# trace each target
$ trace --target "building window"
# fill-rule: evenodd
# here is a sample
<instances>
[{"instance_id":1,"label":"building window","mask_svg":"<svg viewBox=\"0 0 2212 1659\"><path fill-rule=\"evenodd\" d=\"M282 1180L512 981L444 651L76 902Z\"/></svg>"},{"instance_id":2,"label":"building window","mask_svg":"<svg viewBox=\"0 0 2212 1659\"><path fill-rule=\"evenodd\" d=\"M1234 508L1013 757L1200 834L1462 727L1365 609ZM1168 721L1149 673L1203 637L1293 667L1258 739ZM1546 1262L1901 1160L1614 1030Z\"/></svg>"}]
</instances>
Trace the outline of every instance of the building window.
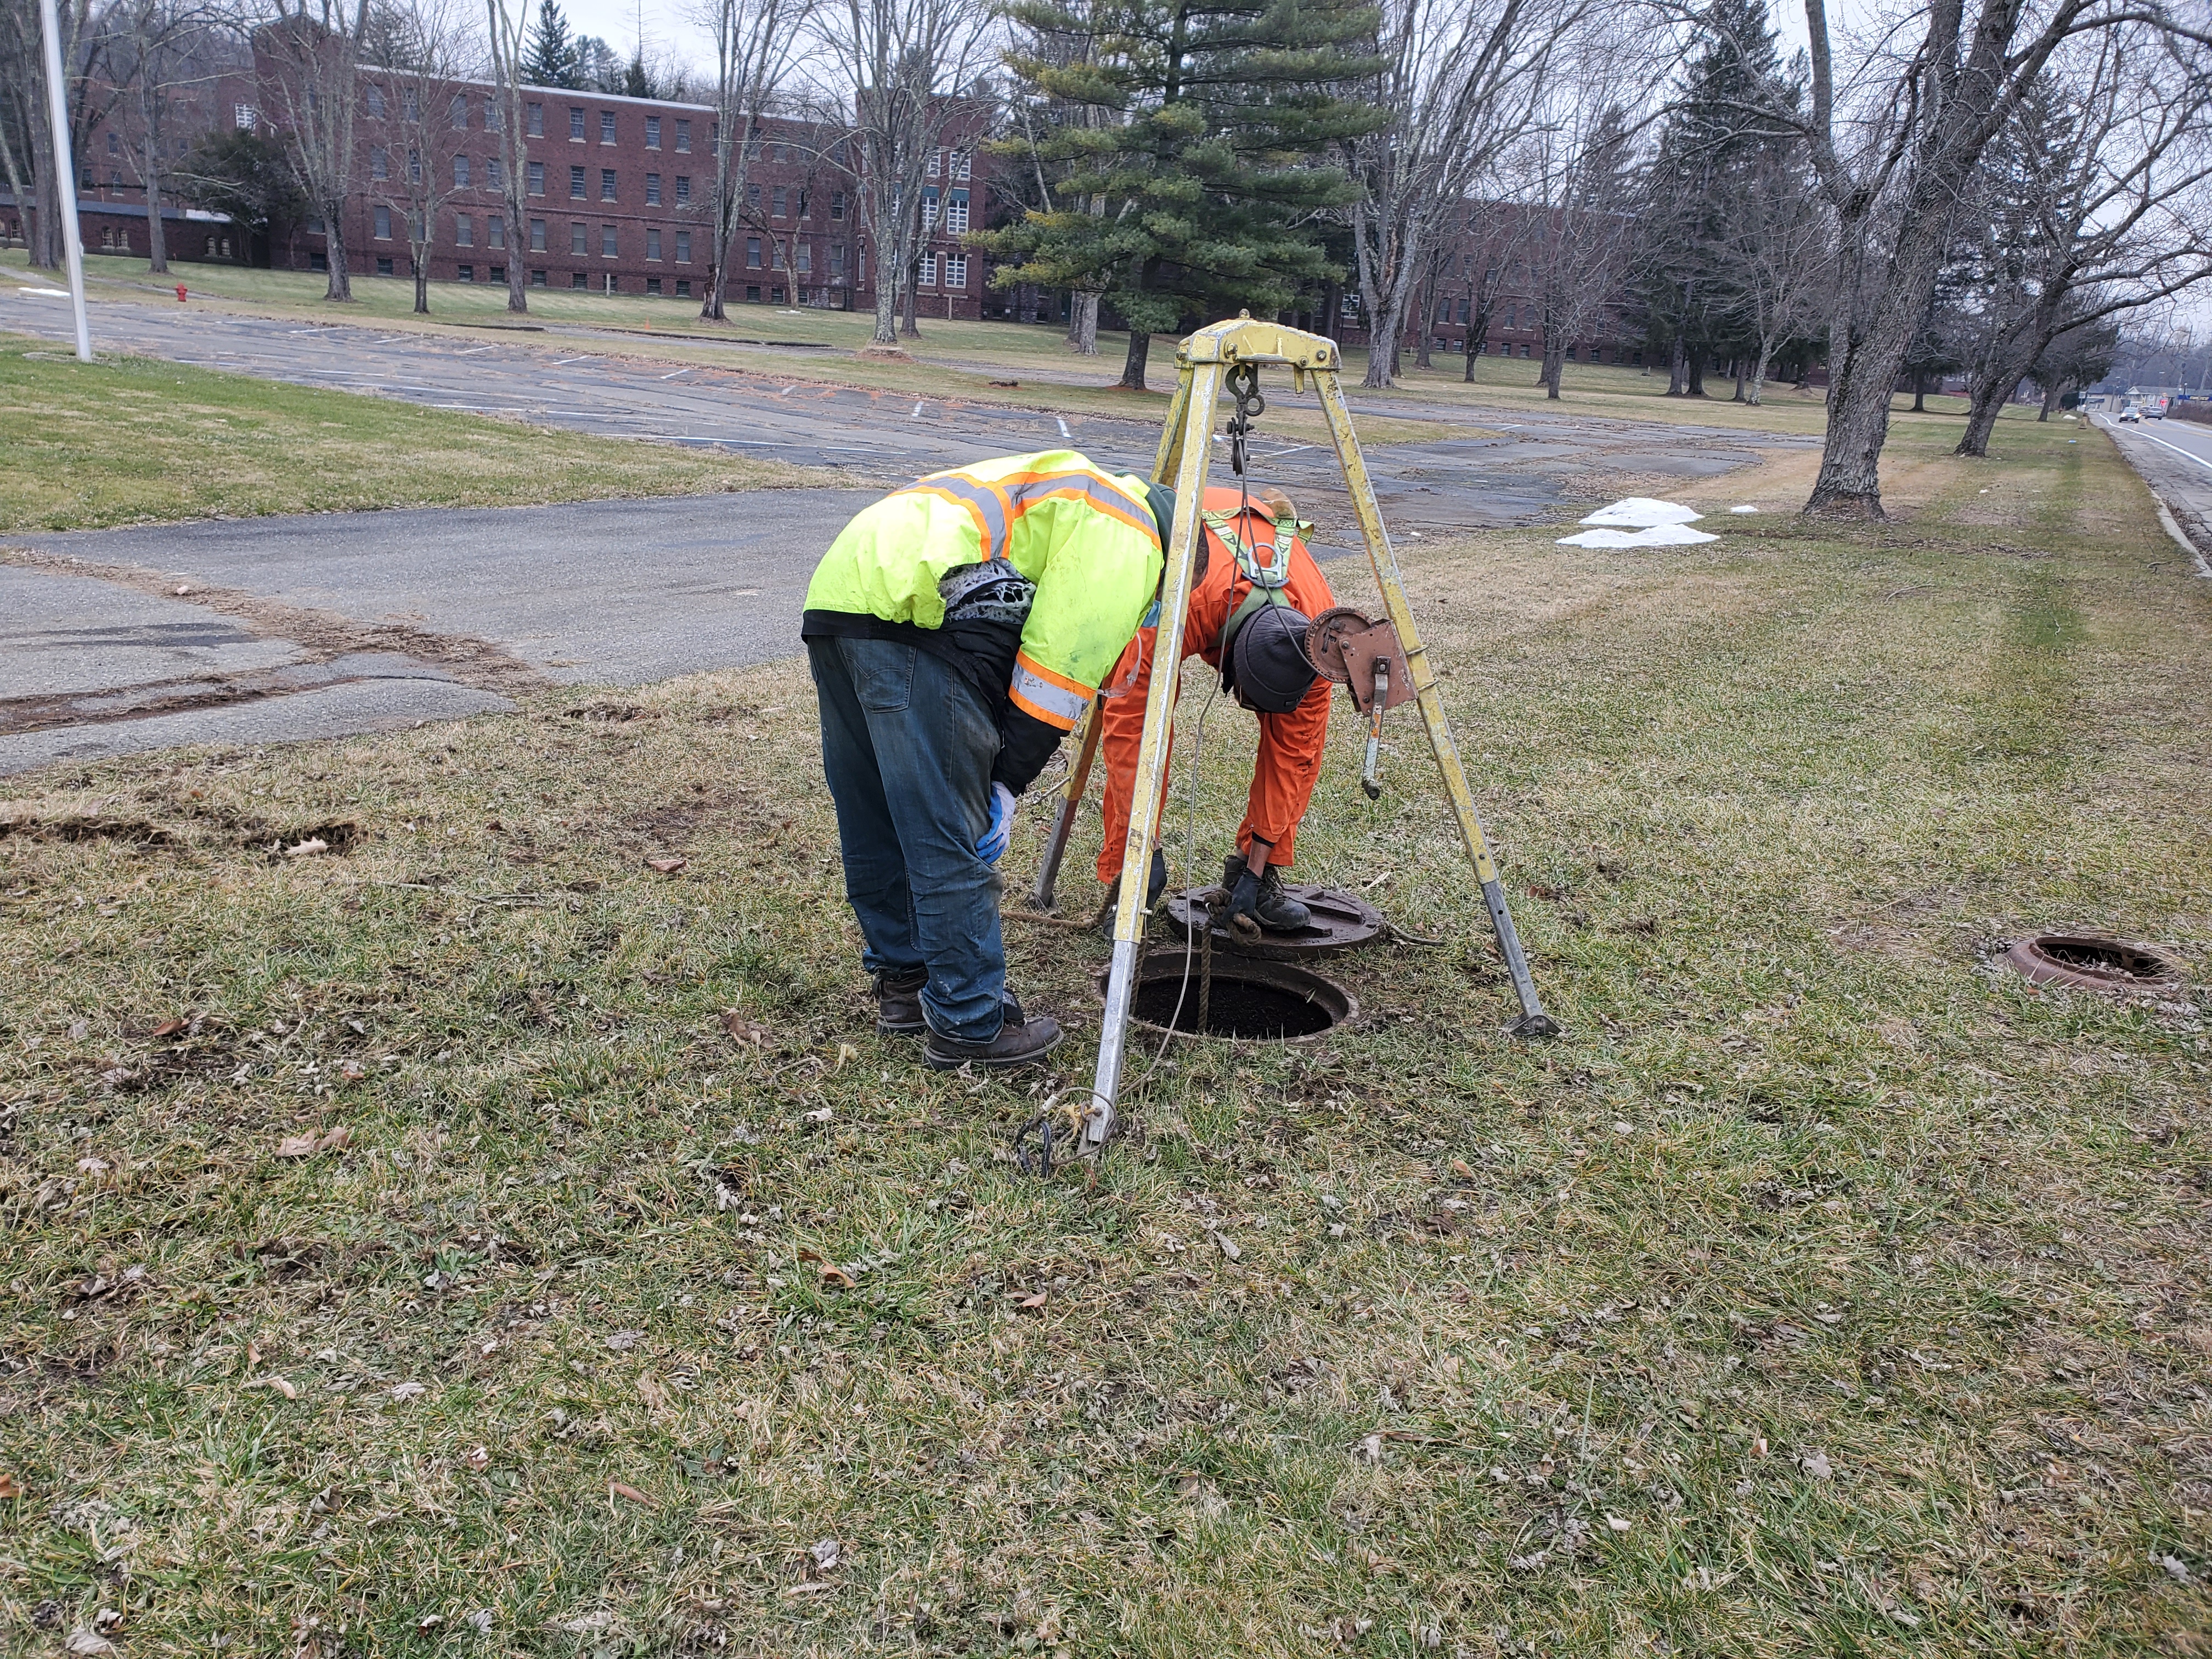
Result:
<instances>
[{"instance_id":1,"label":"building window","mask_svg":"<svg viewBox=\"0 0 2212 1659\"><path fill-rule=\"evenodd\" d=\"M848 153L846 141L840 139L833 144L830 153L830 159L834 166L843 168L848 166Z\"/></svg>"},{"instance_id":2,"label":"building window","mask_svg":"<svg viewBox=\"0 0 2212 1659\"><path fill-rule=\"evenodd\" d=\"M617 200L617 170L612 168L602 168L600 173L600 200L610 202Z\"/></svg>"},{"instance_id":3,"label":"building window","mask_svg":"<svg viewBox=\"0 0 2212 1659\"><path fill-rule=\"evenodd\" d=\"M963 150L956 150L952 153L951 176L957 180L964 181L970 179L972 169L972 159L969 152Z\"/></svg>"},{"instance_id":4,"label":"building window","mask_svg":"<svg viewBox=\"0 0 2212 1659\"><path fill-rule=\"evenodd\" d=\"M532 102L527 106L526 118L526 135L534 137L544 137L544 105L538 102Z\"/></svg>"},{"instance_id":5,"label":"building window","mask_svg":"<svg viewBox=\"0 0 2212 1659\"><path fill-rule=\"evenodd\" d=\"M646 147L649 149L657 150L661 148L662 118L659 115L648 115L646 118Z\"/></svg>"},{"instance_id":6,"label":"building window","mask_svg":"<svg viewBox=\"0 0 2212 1659\"><path fill-rule=\"evenodd\" d=\"M646 291L648 296L660 296L662 290L662 279L657 276L648 276L646 279Z\"/></svg>"},{"instance_id":7,"label":"building window","mask_svg":"<svg viewBox=\"0 0 2212 1659\"><path fill-rule=\"evenodd\" d=\"M373 179L380 180L389 179L388 152L383 147L372 147L370 152L370 175Z\"/></svg>"},{"instance_id":8,"label":"building window","mask_svg":"<svg viewBox=\"0 0 2212 1659\"><path fill-rule=\"evenodd\" d=\"M388 204L377 204L373 210L373 236L379 240L391 240L391 212Z\"/></svg>"},{"instance_id":9,"label":"building window","mask_svg":"<svg viewBox=\"0 0 2212 1659\"><path fill-rule=\"evenodd\" d=\"M389 277L394 275L394 258L390 256L377 257L375 263L376 273L379 276Z\"/></svg>"},{"instance_id":10,"label":"building window","mask_svg":"<svg viewBox=\"0 0 2212 1659\"><path fill-rule=\"evenodd\" d=\"M762 240L758 237L747 237L746 241L746 269L757 270L762 268ZM753 297L757 298L757 292Z\"/></svg>"},{"instance_id":11,"label":"building window","mask_svg":"<svg viewBox=\"0 0 2212 1659\"><path fill-rule=\"evenodd\" d=\"M497 157L487 157L485 161L485 172L486 185L487 189L498 190L504 188L503 165Z\"/></svg>"},{"instance_id":12,"label":"building window","mask_svg":"<svg viewBox=\"0 0 2212 1659\"><path fill-rule=\"evenodd\" d=\"M571 166L569 172L569 195L572 199L581 200L586 198L586 169L581 166Z\"/></svg>"},{"instance_id":13,"label":"building window","mask_svg":"<svg viewBox=\"0 0 2212 1659\"><path fill-rule=\"evenodd\" d=\"M462 264L456 266L456 280L462 283L472 283L474 279L474 268L472 264Z\"/></svg>"},{"instance_id":14,"label":"building window","mask_svg":"<svg viewBox=\"0 0 2212 1659\"><path fill-rule=\"evenodd\" d=\"M453 129L466 131L468 126L468 111L466 96L461 94L454 94L449 101L449 119Z\"/></svg>"},{"instance_id":15,"label":"building window","mask_svg":"<svg viewBox=\"0 0 2212 1659\"><path fill-rule=\"evenodd\" d=\"M580 107L571 106L569 110L569 138L573 141L581 142L586 137L585 126L586 111Z\"/></svg>"},{"instance_id":16,"label":"building window","mask_svg":"<svg viewBox=\"0 0 2212 1659\"><path fill-rule=\"evenodd\" d=\"M745 289L745 298L748 302L759 303L762 297L762 289L757 285L749 285Z\"/></svg>"},{"instance_id":17,"label":"building window","mask_svg":"<svg viewBox=\"0 0 2212 1659\"><path fill-rule=\"evenodd\" d=\"M968 260L966 255L947 254L945 259L945 287L949 289L965 291L968 285Z\"/></svg>"},{"instance_id":18,"label":"building window","mask_svg":"<svg viewBox=\"0 0 2212 1659\"><path fill-rule=\"evenodd\" d=\"M841 222L844 219L846 211L846 198L843 191L838 191L832 193L830 216L832 221Z\"/></svg>"},{"instance_id":19,"label":"building window","mask_svg":"<svg viewBox=\"0 0 2212 1659\"><path fill-rule=\"evenodd\" d=\"M458 246L467 247L473 246L473 222L471 216L465 214L456 214L454 221L455 242Z\"/></svg>"},{"instance_id":20,"label":"building window","mask_svg":"<svg viewBox=\"0 0 2212 1659\"><path fill-rule=\"evenodd\" d=\"M530 273L530 286L543 288L548 287L548 272L544 270L532 270Z\"/></svg>"},{"instance_id":21,"label":"building window","mask_svg":"<svg viewBox=\"0 0 2212 1659\"><path fill-rule=\"evenodd\" d=\"M685 118L678 118L675 122L675 149L679 153L690 153L691 146L690 121Z\"/></svg>"},{"instance_id":22,"label":"building window","mask_svg":"<svg viewBox=\"0 0 2212 1659\"><path fill-rule=\"evenodd\" d=\"M251 104L239 103L234 106L234 125L238 130L250 131L254 131L258 124L258 111Z\"/></svg>"},{"instance_id":23,"label":"building window","mask_svg":"<svg viewBox=\"0 0 2212 1659\"><path fill-rule=\"evenodd\" d=\"M410 149L408 160L408 169L410 182L416 184L421 184L424 176L420 150Z\"/></svg>"},{"instance_id":24,"label":"building window","mask_svg":"<svg viewBox=\"0 0 2212 1659\"><path fill-rule=\"evenodd\" d=\"M601 111L599 119L599 143L604 145L611 145L617 143L617 117L613 111Z\"/></svg>"},{"instance_id":25,"label":"building window","mask_svg":"<svg viewBox=\"0 0 2212 1659\"><path fill-rule=\"evenodd\" d=\"M571 289L574 290L583 290L588 288L588 277L586 273L579 271L572 273Z\"/></svg>"},{"instance_id":26,"label":"building window","mask_svg":"<svg viewBox=\"0 0 2212 1659\"><path fill-rule=\"evenodd\" d=\"M603 224L601 228L601 255L605 258L615 258L618 256L617 228L612 224Z\"/></svg>"},{"instance_id":27,"label":"building window","mask_svg":"<svg viewBox=\"0 0 2212 1659\"><path fill-rule=\"evenodd\" d=\"M545 189L545 169L544 162L532 161L527 164L527 191L530 195L544 196Z\"/></svg>"},{"instance_id":28,"label":"building window","mask_svg":"<svg viewBox=\"0 0 2212 1659\"><path fill-rule=\"evenodd\" d=\"M677 175L675 181L675 202L679 204L688 203L690 198L690 175Z\"/></svg>"},{"instance_id":29,"label":"building window","mask_svg":"<svg viewBox=\"0 0 2212 1659\"><path fill-rule=\"evenodd\" d=\"M769 303L781 305L785 301L785 289L780 287L771 287L769 290Z\"/></svg>"},{"instance_id":30,"label":"building window","mask_svg":"<svg viewBox=\"0 0 2212 1659\"><path fill-rule=\"evenodd\" d=\"M689 299L691 295L691 284L689 279L678 278L675 286L676 297Z\"/></svg>"},{"instance_id":31,"label":"building window","mask_svg":"<svg viewBox=\"0 0 2212 1659\"><path fill-rule=\"evenodd\" d=\"M939 192L937 185L924 186L921 224L925 234L933 228L937 222L939 208Z\"/></svg>"},{"instance_id":32,"label":"building window","mask_svg":"<svg viewBox=\"0 0 2212 1659\"><path fill-rule=\"evenodd\" d=\"M945 217L945 230L951 234L965 234L969 228L969 191L963 189L954 189L950 191L947 198Z\"/></svg>"},{"instance_id":33,"label":"building window","mask_svg":"<svg viewBox=\"0 0 2212 1659\"><path fill-rule=\"evenodd\" d=\"M507 270L504 265L494 264L488 267L488 281L494 284L504 285L507 281Z\"/></svg>"},{"instance_id":34,"label":"building window","mask_svg":"<svg viewBox=\"0 0 2212 1659\"><path fill-rule=\"evenodd\" d=\"M423 215L419 212L411 212L408 216L408 232L410 241L415 245L427 246L429 240Z\"/></svg>"},{"instance_id":35,"label":"building window","mask_svg":"<svg viewBox=\"0 0 2212 1659\"><path fill-rule=\"evenodd\" d=\"M796 250L797 270L801 275L811 274L811 243L802 241L798 244Z\"/></svg>"},{"instance_id":36,"label":"building window","mask_svg":"<svg viewBox=\"0 0 2212 1659\"><path fill-rule=\"evenodd\" d=\"M678 230L675 236L675 258L677 263L689 263L690 258L690 233L686 230Z\"/></svg>"},{"instance_id":37,"label":"building window","mask_svg":"<svg viewBox=\"0 0 2212 1659\"><path fill-rule=\"evenodd\" d=\"M648 173L646 177L646 201L648 205L660 205L662 201L661 175L657 173Z\"/></svg>"},{"instance_id":38,"label":"building window","mask_svg":"<svg viewBox=\"0 0 2212 1659\"><path fill-rule=\"evenodd\" d=\"M529 222L530 250L536 252L547 252L547 225L544 220L533 218Z\"/></svg>"},{"instance_id":39,"label":"building window","mask_svg":"<svg viewBox=\"0 0 2212 1659\"><path fill-rule=\"evenodd\" d=\"M771 269L780 270L786 269L786 260L785 246L780 239L769 239Z\"/></svg>"},{"instance_id":40,"label":"building window","mask_svg":"<svg viewBox=\"0 0 2212 1659\"><path fill-rule=\"evenodd\" d=\"M785 187L780 185L773 188L772 196L771 216L779 218L786 216L787 194Z\"/></svg>"},{"instance_id":41,"label":"building window","mask_svg":"<svg viewBox=\"0 0 2212 1659\"><path fill-rule=\"evenodd\" d=\"M453 184L456 188L466 188L470 185L471 173L470 161L466 155L457 155L453 159Z\"/></svg>"},{"instance_id":42,"label":"building window","mask_svg":"<svg viewBox=\"0 0 2212 1659\"><path fill-rule=\"evenodd\" d=\"M934 287L937 283L937 269L938 257L934 252L923 255L919 263L918 287Z\"/></svg>"},{"instance_id":43,"label":"building window","mask_svg":"<svg viewBox=\"0 0 2212 1659\"><path fill-rule=\"evenodd\" d=\"M571 251L573 255L578 257L586 257L588 252L588 227L580 223L572 224Z\"/></svg>"},{"instance_id":44,"label":"building window","mask_svg":"<svg viewBox=\"0 0 2212 1659\"><path fill-rule=\"evenodd\" d=\"M940 148L932 150L927 163L927 176L933 178L939 177L942 172L945 151Z\"/></svg>"},{"instance_id":45,"label":"building window","mask_svg":"<svg viewBox=\"0 0 2212 1659\"><path fill-rule=\"evenodd\" d=\"M365 89L367 112L372 118L381 119L386 118L386 110L385 96L381 88L371 83ZM111 143L113 137L111 133Z\"/></svg>"},{"instance_id":46,"label":"building window","mask_svg":"<svg viewBox=\"0 0 2212 1659\"><path fill-rule=\"evenodd\" d=\"M493 249L503 249L505 246L505 222L502 216L489 216L486 220L487 237L487 246Z\"/></svg>"},{"instance_id":47,"label":"building window","mask_svg":"<svg viewBox=\"0 0 2212 1659\"><path fill-rule=\"evenodd\" d=\"M758 214L763 204L762 186L757 184L749 184L746 188L746 206L751 211Z\"/></svg>"},{"instance_id":48,"label":"building window","mask_svg":"<svg viewBox=\"0 0 2212 1659\"><path fill-rule=\"evenodd\" d=\"M658 261L662 258L662 232L659 227L649 227L647 231L647 246L646 257L648 260Z\"/></svg>"},{"instance_id":49,"label":"building window","mask_svg":"<svg viewBox=\"0 0 2212 1659\"><path fill-rule=\"evenodd\" d=\"M844 275L845 247L842 243L832 243L829 247L830 271L833 280L841 280Z\"/></svg>"},{"instance_id":50,"label":"building window","mask_svg":"<svg viewBox=\"0 0 2212 1659\"><path fill-rule=\"evenodd\" d=\"M484 100L483 112L483 126L485 131L495 132L503 130L503 116L499 106L489 98Z\"/></svg>"}]
</instances>

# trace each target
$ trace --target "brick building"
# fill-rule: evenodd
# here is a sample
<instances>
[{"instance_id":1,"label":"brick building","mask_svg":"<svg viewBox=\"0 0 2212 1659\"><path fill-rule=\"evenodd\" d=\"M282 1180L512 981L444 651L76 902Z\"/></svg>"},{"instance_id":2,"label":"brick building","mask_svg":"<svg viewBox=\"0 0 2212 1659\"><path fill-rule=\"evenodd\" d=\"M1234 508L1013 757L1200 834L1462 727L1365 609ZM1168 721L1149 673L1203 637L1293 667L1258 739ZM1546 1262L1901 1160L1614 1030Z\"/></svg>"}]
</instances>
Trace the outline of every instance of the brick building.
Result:
<instances>
[{"instance_id":1,"label":"brick building","mask_svg":"<svg viewBox=\"0 0 2212 1659\"><path fill-rule=\"evenodd\" d=\"M408 277L414 274L408 203L421 168L442 170L423 260L430 281L505 284L509 263L520 262L532 287L697 300L711 275L716 112L710 106L547 88L524 88L524 246L507 247L498 92L489 82L448 82L427 101L410 78L364 70L356 154L360 179L347 204L343 236L353 275ZM754 131L748 188L725 292L730 302L872 310L877 275L872 241L860 221L857 148L833 123L771 116ZM990 160L971 148L945 147L932 158L924 193L925 239L915 291L922 316L981 317L988 288L982 259L963 246L971 226L980 229ZM83 237L88 252L145 254L144 194L137 146L121 110L81 161ZM175 121L197 137L221 125L271 131L278 107L264 64L257 76L228 76ZM171 258L251 262L256 253L220 215L164 208ZM274 265L325 269L327 237L319 221L307 221L265 253ZM14 208L0 198L0 234L21 239Z\"/></svg>"}]
</instances>

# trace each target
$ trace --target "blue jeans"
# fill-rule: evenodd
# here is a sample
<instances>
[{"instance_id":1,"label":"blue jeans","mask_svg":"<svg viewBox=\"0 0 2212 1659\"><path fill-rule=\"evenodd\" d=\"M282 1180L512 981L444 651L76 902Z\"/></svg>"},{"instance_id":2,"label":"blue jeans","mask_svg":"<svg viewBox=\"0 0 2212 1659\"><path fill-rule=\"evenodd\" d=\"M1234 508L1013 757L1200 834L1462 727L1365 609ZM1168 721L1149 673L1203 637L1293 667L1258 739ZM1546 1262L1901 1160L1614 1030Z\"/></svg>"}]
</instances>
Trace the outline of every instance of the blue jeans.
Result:
<instances>
[{"instance_id":1,"label":"blue jeans","mask_svg":"<svg viewBox=\"0 0 2212 1659\"><path fill-rule=\"evenodd\" d=\"M1000 1028L1006 971L999 908L1001 879L975 850L988 825L992 771L1000 744L996 723L981 695L949 664L928 651L889 641L836 636L806 641L818 697L824 771L837 815L847 890L864 939L863 965L872 973L928 972L921 999L925 1020L939 1034L968 1042L988 1042Z\"/></svg>"}]
</instances>

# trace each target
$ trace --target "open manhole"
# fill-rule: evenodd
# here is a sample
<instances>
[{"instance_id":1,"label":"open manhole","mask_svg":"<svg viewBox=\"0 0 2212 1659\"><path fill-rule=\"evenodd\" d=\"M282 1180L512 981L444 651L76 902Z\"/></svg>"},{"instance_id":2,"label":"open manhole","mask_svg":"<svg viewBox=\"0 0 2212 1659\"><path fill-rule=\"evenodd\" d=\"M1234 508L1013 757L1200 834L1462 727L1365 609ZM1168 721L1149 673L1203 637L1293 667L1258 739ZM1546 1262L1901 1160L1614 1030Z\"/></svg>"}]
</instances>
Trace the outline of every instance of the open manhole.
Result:
<instances>
[{"instance_id":1,"label":"open manhole","mask_svg":"<svg viewBox=\"0 0 2212 1659\"><path fill-rule=\"evenodd\" d=\"M1285 894L1309 907L1312 924L1294 933L1264 932L1255 943L1237 941L1224 924L1212 928L1215 949L1252 957L1291 960L1331 956L1372 943L1383 935L1388 924L1380 910L1344 890L1285 882ZM1204 914L1222 891L1217 888L1178 890L1169 896L1165 913L1171 928L1187 939L1192 933L1194 915Z\"/></svg>"},{"instance_id":2,"label":"open manhole","mask_svg":"<svg viewBox=\"0 0 2212 1659\"><path fill-rule=\"evenodd\" d=\"M2007 951L2004 960L2032 981L2102 990L2155 994L2179 991L2183 980L2179 964L2160 952L2141 944L2107 937L2083 934L2046 934L2017 941Z\"/></svg>"},{"instance_id":3,"label":"open manhole","mask_svg":"<svg viewBox=\"0 0 2212 1659\"><path fill-rule=\"evenodd\" d=\"M1218 953L1213 956L1210 997L1201 999L1201 964L1196 953L1177 949L1152 951L1139 960L1132 1021L1152 1030L1237 1041L1304 1042L1315 1040L1358 1018L1358 1003L1349 989L1322 975L1290 963ZM1097 980L1102 996L1107 988L1110 970L1101 969ZM1206 1021L1200 1024L1200 1000L1206 1002Z\"/></svg>"}]
</instances>

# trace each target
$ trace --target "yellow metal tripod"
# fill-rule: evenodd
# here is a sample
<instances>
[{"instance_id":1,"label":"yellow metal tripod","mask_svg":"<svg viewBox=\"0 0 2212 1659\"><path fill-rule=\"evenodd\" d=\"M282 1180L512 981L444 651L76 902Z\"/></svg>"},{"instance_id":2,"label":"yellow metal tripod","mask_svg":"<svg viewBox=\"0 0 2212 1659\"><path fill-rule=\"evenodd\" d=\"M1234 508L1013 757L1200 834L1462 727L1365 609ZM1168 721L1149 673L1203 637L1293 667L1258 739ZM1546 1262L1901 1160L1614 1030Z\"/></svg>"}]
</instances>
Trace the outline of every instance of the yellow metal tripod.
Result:
<instances>
[{"instance_id":1,"label":"yellow metal tripod","mask_svg":"<svg viewBox=\"0 0 2212 1659\"><path fill-rule=\"evenodd\" d=\"M1338 345L1324 337L1243 317L1200 330L1182 342L1177 351L1178 380L1152 474L1176 489L1176 510L1167 556L1155 660L1166 669L1152 675L1146 706L1115 926L1111 966L1095 1082L1081 1136L1086 1147L1102 1145L1113 1133L1146 913L1145 888L1168 766L1171 720L1200 525L1214 410L1227 374L1239 364L1287 368L1298 391L1310 380L1319 398L1389 621L1403 648L1422 720L1522 1012L1510 1029L1522 1037L1553 1035L1559 1028L1543 1009L1506 904L1497 870L1402 584L1342 393ZM1033 898L1048 908L1059 863L1096 752L1098 720L1095 704L1078 760L1063 793L1063 804Z\"/></svg>"}]
</instances>

